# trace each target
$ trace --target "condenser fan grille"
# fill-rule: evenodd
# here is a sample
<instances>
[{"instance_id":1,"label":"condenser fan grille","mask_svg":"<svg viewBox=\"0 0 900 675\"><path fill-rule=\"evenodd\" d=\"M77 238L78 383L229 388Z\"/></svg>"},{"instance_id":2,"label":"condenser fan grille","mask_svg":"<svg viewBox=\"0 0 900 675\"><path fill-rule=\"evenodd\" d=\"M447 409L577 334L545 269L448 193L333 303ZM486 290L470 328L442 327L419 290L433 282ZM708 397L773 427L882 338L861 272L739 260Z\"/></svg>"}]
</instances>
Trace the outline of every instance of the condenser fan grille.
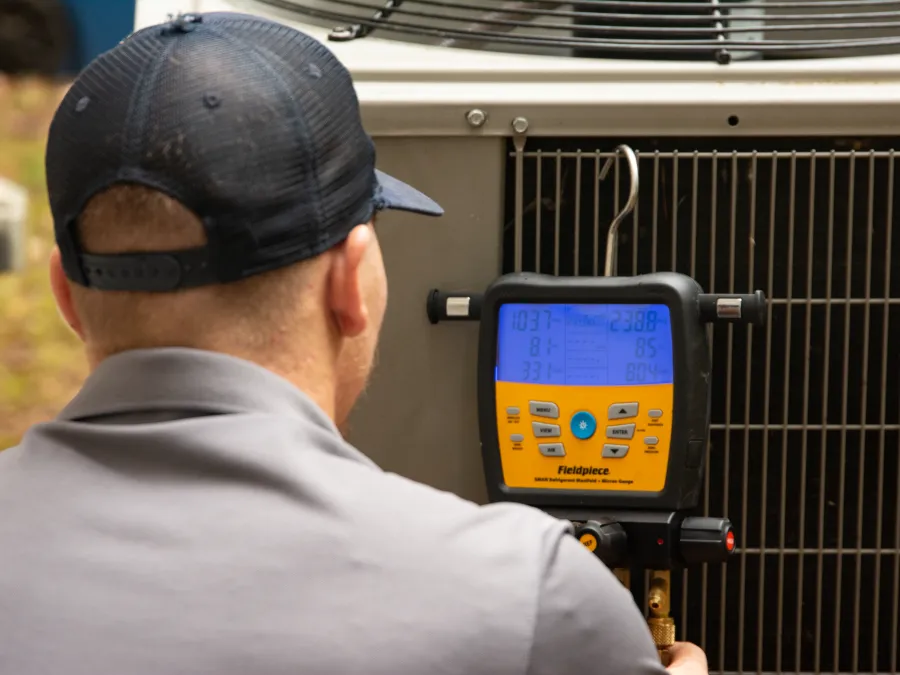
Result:
<instances>
[{"instance_id":1,"label":"condenser fan grille","mask_svg":"<svg viewBox=\"0 0 900 675\"><path fill-rule=\"evenodd\" d=\"M900 0L810 0L806 1L724 0L697 1L605 0L565 3L536 0L462 2L454 0L260 0L265 3L297 12L329 26L331 40L359 40L377 30L393 38L457 47L530 53L534 52L584 57L690 60L714 59L723 64L736 60L895 53L900 51Z\"/></svg>"}]
</instances>

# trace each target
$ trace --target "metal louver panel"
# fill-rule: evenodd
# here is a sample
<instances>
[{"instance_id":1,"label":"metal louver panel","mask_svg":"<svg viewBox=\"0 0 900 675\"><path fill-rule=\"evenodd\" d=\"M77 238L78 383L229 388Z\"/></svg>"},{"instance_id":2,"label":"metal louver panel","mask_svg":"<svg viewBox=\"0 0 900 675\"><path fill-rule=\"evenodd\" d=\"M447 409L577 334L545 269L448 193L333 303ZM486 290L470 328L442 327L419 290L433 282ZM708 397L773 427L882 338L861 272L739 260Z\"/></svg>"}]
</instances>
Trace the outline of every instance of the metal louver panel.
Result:
<instances>
[{"instance_id":1,"label":"metal louver panel","mask_svg":"<svg viewBox=\"0 0 900 675\"><path fill-rule=\"evenodd\" d=\"M329 38L335 41L359 40L373 34L394 39L484 50L497 49L522 53L540 52L582 57L675 60L714 60L724 64L737 60L884 53L897 53L900 43L900 4L895 0L600 0L568 3L543 0L318 0L256 0L262 4L310 18L332 29Z\"/></svg>"},{"instance_id":2,"label":"metal louver panel","mask_svg":"<svg viewBox=\"0 0 900 675\"><path fill-rule=\"evenodd\" d=\"M518 155L510 144L504 237L504 271L527 270L566 275L602 274L606 228L627 197L628 171L621 159L603 180L600 174L614 147L625 142L640 153L641 189L636 211L621 225L618 256L619 275L670 269L692 275L710 292L764 290L771 301L768 327L759 331L729 326L716 330L713 341L713 417L702 511L732 518L741 548L730 564L685 572L673 599L680 638L696 641L708 651L711 673L898 673L900 632L900 233L893 226L900 190L895 139L556 139L532 138Z\"/></svg>"}]
</instances>

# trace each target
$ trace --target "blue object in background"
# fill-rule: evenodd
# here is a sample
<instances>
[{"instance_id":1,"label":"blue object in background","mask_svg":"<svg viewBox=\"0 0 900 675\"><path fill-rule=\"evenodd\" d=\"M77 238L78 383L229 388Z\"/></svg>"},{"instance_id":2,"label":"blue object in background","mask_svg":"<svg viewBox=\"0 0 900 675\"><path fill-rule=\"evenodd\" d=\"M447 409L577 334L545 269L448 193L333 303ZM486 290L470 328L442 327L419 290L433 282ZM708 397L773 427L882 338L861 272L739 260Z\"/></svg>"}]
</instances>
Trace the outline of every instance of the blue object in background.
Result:
<instances>
[{"instance_id":1,"label":"blue object in background","mask_svg":"<svg viewBox=\"0 0 900 675\"><path fill-rule=\"evenodd\" d=\"M135 0L60 0L69 14L74 32L72 41L73 47L65 69L67 73L75 73L81 70L92 60L118 43L133 32L135 23Z\"/></svg>"}]
</instances>

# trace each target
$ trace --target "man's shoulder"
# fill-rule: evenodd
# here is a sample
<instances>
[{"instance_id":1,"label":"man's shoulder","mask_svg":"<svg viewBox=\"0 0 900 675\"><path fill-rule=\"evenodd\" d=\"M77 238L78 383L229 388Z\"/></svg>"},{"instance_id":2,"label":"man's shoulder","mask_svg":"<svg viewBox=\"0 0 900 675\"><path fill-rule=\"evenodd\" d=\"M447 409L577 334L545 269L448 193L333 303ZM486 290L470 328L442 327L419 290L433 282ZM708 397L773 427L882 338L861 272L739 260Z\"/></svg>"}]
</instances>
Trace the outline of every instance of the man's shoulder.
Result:
<instances>
[{"instance_id":1,"label":"man's shoulder","mask_svg":"<svg viewBox=\"0 0 900 675\"><path fill-rule=\"evenodd\" d=\"M19 444L7 448L0 445L0 468L11 465L12 464L20 459L22 455L22 446Z\"/></svg>"},{"instance_id":2,"label":"man's shoulder","mask_svg":"<svg viewBox=\"0 0 900 675\"><path fill-rule=\"evenodd\" d=\"M471 614L483 620L492 615L529 644L527 660L522 662L522 671L538 675L554 673L609 672L648 675L661 672L653 643L633 598L612 573L571 535L571 525L536 509L512 503L479 505L392 474L382 474L379 487L371 493L367 505L378 515L377 526L388 530L387 538L409 539L401 569L414 578L423 568L459 602L476 608ZM387 495L394 495L389 507L374 505ZM605 659L610 667L595 670ZM568 653L563 659L559 654L560 648ZM395 520L382 518L386 512Z\"/></svg>"},{"instance_id":3,"label":"man's shoulder","mask_svg":"<svg viewBox=\"0 0 900 675\"><path fill-rule=\"evenodd\" d=\"M512 502L490 503L477 503L454 494L390 472L373 472L371 490L362 498L379 518L387 515L398 518L409 526L420 527L440 533L466 531L473 536L489 538L499 542L520 543L527 539L538 545L565 535L571 526L567 523L534 508Z\"/></svg>"},{"instance_id":4,"label":"man's shoulder","mask_svg":"<svg viewBox=\"0 0 900 675\"><path fill-rule=\"evenodd\" d=\"M389 541L398 538L413 538L419 543L422 556L432 559L439 552L442 557L495 572L504 569L508 575L516 570L539 585L539 578L563 538L569 536L570 524L531 507L514 503L479 504L451 493L393 473L375 470L366 472L365 487L349 498L350 510Z\"/></svg>"}]
</instances>

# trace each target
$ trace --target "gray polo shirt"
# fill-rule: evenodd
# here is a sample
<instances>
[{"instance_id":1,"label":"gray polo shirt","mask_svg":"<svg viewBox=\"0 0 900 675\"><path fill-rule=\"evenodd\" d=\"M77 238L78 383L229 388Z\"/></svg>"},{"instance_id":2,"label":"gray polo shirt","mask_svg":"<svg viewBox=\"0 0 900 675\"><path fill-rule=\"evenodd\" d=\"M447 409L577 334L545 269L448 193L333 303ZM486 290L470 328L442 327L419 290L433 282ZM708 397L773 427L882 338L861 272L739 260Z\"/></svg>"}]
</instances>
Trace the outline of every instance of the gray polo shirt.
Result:
<instances>
[{"instance_id":1,"label":"gray polo shirt","mask_svg":"<svg viewBox=\"0 0 900 675\"><path fill-rule=\"evenodd\" d=\"M537 511L516 505L479 506L384 471L344 441L329 418L292 384L253 364L221 355L183 349L126 352L104 362L56 420L32 428L17 448L0 453L0 672L4 675L591 675L664 674L639 609L609 571L568 534L565 525Z\"/></svg>"}]
</instances>

